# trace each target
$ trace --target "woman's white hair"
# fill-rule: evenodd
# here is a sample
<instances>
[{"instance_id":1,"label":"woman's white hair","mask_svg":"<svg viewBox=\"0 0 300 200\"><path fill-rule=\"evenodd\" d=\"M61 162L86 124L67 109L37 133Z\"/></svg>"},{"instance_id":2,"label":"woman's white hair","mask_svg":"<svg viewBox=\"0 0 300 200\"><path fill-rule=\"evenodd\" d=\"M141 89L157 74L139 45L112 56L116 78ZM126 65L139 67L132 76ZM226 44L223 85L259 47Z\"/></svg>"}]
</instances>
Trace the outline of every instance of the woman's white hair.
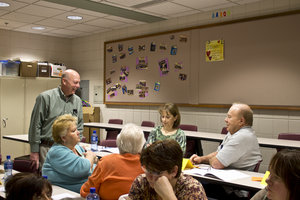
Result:
<instances>
[{"instance_id":1,"label":"woman's white hair","mask_svg":"<svg viewBox=\"0 0 300 200\"><path fill-rule=\"evenodd\" d=\"M120 152L120 154L128 153L135 154L141 153L145 140L144 134L141 128L136 125L132 123L127 123L122 129L120 133L117 137L117 138L116 142Z\"/></svg>"}]
</instances>

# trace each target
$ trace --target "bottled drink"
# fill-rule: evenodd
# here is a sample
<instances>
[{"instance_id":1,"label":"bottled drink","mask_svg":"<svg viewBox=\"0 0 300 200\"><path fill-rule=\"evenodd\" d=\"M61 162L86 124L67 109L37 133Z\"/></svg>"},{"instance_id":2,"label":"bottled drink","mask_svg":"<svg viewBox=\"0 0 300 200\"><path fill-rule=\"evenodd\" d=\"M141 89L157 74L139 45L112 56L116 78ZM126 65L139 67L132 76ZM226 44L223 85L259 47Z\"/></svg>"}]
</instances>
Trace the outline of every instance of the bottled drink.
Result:
<instances>
[{"instance_id":1,"label":"bottled drink","mask_svg":"<svg viewBox=\"0 0 300 200\"><path fill-rule=\"evenodd\" d=\"M93 131L93 133L91 137L91 151L95 151L94 152L98 151L98 137L96 131Z\"/></svg>"},{"instance_id":2,"label":"bottled drink","mask_svg":"<svg viewBox=\"0 0 300 200\"><path fill-rule=\"evenodd\" d=\"M7 178L12 175L13 163L10 158L11 158L10 155L7 155L6 158L7 158L4 162L4 166L5 174L3 180L4 178L4 182L6 182Z\"/></svg>"},{"instance_id":3,"label":"bottled drink","mask_svg":"<svg viewBox=\"0 0 300 200\"><path fill-rule=\"evenodd\" d=\"M90 189L90 193L87 195L86 200L100 200L100 198L96 192L96 191L95 187L91 187Z\"/></svg>"}]
</instances>

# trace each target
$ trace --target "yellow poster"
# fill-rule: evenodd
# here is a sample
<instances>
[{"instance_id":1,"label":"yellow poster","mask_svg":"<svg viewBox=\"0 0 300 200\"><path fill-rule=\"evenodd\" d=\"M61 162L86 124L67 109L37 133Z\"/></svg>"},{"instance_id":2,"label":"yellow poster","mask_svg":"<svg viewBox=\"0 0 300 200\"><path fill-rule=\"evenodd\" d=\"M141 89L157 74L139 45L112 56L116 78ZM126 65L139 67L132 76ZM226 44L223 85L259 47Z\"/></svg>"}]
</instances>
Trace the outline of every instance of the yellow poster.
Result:
<instances>
[{"instance_id":1,"label":"yellow poster","mask_svg":"<svg viewBox=\"0 0 300 200\"><path fill-rule=\"evenodd\" d=\"M208 40L210 41L206 41L206 62L221 61L225 60L224 59L224 40Z\"/></svg>"}]
</instances>

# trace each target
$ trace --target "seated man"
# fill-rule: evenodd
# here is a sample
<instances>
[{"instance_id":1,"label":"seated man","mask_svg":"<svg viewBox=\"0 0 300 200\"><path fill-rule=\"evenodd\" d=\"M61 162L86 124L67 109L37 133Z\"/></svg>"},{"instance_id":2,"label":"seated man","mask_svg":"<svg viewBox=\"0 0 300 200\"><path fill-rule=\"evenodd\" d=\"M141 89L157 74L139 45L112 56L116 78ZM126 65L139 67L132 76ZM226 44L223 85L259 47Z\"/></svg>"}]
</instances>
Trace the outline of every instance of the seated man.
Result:
<instances>
[{"instance_id":1,"label":"seated man","mask_svg":"<svg viewBox=\"0 0 300 200\"><path fill-rule=\"evenodd\" d=\"M251 128L253 121L253 112L249 106L245 104L239 103L234 103L229 110L225 119L227 125L227 129L228 133L221 144L218 148L216 152L211 153L205 156L200 157L196 155L191 156L190 160L195 164L204 163L209 163L212 167L217 169L230 168L252 171L254 170L257 163L262 160L262 158L256 136L252 128ZM202 183L205 189L207 196L219 199L228 200L242 199L244 197L248 198L248 191L236 190L230 187L221 187L220 185L212 184Z\"/></svg>"},{"instance_id":2,"label":"seated man","mask_svg":"<svg viewBox=\"0 0 300 200\"><path fill-rule=\"evenodd\" d=\"M216 152L211 153L205 156L200 157L196 155L191 156L190 160L195 164L204 163L209 163L212 167L217 169L228 168L232 168L244 170L253 171L257 163L262 160L262 158L256 136L252 128L251 128L253 121L253 112L249 106L245 104L239 103L234 103L229 110L225 119L227 126L228 133L221 144L218 148Z\"/></svg>"}]
</instances>

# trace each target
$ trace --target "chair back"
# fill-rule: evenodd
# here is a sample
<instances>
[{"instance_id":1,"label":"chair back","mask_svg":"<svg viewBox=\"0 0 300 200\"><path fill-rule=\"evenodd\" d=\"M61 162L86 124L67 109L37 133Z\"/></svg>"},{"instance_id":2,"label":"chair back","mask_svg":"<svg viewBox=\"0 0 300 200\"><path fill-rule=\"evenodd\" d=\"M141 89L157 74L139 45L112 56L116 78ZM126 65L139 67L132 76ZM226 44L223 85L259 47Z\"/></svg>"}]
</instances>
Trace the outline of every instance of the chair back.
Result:
<instances>
[{"instance_id":1,"label":"chair back","mask_svg":"<svg viewBox=\"0 0 300 200\"><path fill-rule=\"evenodd\" d=\"M111 147L117 147L116 140L112 140L108 139L109 140L104 140L100 142L100 146Z\"/></svg>"},{"instance_id":2,"label":"chair back","mask_svg":"<svg viewBox=\"0 0 300 200\"><path fill-rule=\"evenodd\" d=\"M278 135L278 139L291 140L293 140L300 141L300 133L281 133ZM283 149L284 148L277 148L277 151L279 151Z\"/></svg>"},{"instance_id":3,"label":"chair back","mask_svg":"<svg viewBox=\"0 0 300 200\"><path fill-rule=\"evenodd\" d=\"M155 123L151 121L142 121L141 126L148 127L155 127Z\"/></svg>"},{"instance_id":4,"label":"chair back","mask_svg":"<svg viewBox=\"0 0 300 200\"><path fill-rule=\"evenodd\" d=\"M80 142L86 143L86 137L84 136L82 136L82 138Z\"/></svg>"},{"instance_id":5,"label":"chair back","mask_svg":"<svg viewBox=\"0 0 300 200\"><path fill-rule=\"evenodd\" d=\"M116 140L117 136L120 132L120 130L118 130L109 128L105 130L107 131L106 141L107 140ZM122 125L123 124L123 120L121 119L109 119L108 123L111 124L118 124Z\"/></svg>"},{"instance_id":6,"label":"chair back","mask_svg":"<svg viewBox=\"0 0 300 200\"><path fill-rule=\"evenodd\" d=\"M123 124L123 120L121 119L109 119L108 123L113 124L121 124L122 125Z\"/></svg>"},{"instance_id":7,"label":"chair back","mask_svg":"<svg viewBox=\"0 0 300 200\"><path fill-rule=\"evenodd\" d=\"M30 160L30 155L26 155L24 156L18 157L14 159L13 164L13 169L20 172L38 173L40 172L38 171L40 170L36 169L36 162L32 160Z\"/></svg>"},{"instance_id":8,"label":"chair back","mask_svg":"<svg viewBox=\"0 0 300 200\"><path fill-rule=\"evenodd\" d=\"M185 124L180 124L179 127L180 129L190 131L197 131L198 130L197 127L198 126Z\"/></svg>"},{"instance_id":9,"label":"chair back","mask_svg":"<svg viewBox=\"0 0 300 200\"><path fill-rule=\"evenodd\" d=\"M278 135L278 139L293 140L295 140L300 141L300 133L281 133Z\"/></svg>"},{"instance_id":10,"label":"chair back","mask_svg":"<svg viewBox=\"0 0 300 200\"><path fill-rule=\"evenodd\" d=\"M148 127L155 127L155 123L151 121L142 121L141 126ZM148 132L144 132L145 139L147 140L149 136L150 133Z\"/></svg>"},{"instance_id":11,"label":"chair back","mask_svg":"<svg viewBox=\"0 0 300 200\"><path fill-rule=\"evenodd\" d=\"M254 172L258 172L259 170L260 165L262 161L261 159L256 165L254 169Z\"/></svg>"},{"instance_id":12,"label":"chair back","mask_svg":"<svg viewBox=\"0 0 300 200\"><path fill-rule=\"evenodd\" d=\"M221 134L225 134L225 136L228 132L227 127L223 127L221 131Z\"/></svg>"},{"instance_id":13,"label":"chair back","mask_svg":"<svg viewBox=\"0 0 300 200\"><path fill-rule=\"evenodd\" d=\"M186 145L186 151L184 157L187 158L191 157L193 154L197 154L197 149L196 140L194 139L187 138ZM198 131L197 126L193 125L184 124L180 124L179 127L180 129L190 131ZM201 143L200 141L200 145L201 147ZM201 148L202 150L202 147Z\"/></svg>"}]
</instances>

